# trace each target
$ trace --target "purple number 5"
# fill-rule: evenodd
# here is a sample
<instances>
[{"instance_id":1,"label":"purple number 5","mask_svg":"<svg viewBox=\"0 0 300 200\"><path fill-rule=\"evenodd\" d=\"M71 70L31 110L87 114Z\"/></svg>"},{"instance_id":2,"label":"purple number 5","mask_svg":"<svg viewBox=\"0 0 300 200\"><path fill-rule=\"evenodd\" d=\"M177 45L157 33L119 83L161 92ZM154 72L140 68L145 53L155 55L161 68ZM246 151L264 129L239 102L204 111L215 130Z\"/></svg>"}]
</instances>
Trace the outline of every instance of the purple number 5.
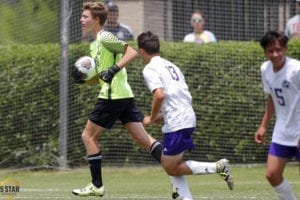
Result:
<instances>
[{"instance_id":1,"label":"purple number 5","mask_svg":"<svg viewBox=\"0 0 300 200\"><path fill-rule=\"evenodd\" d=\"M179 79L179 77L174 67L172 66L166 66L166 69L169 71L172 78L174 80L178 81Z\"/></svg>"},{"instance_id":2,"label":"purple number 5","mask_svg":"<svg viewBox=\"0 0 300 200\"><path fill-rule=\"evenodd\" d=\"M277 100L278 104L280 104L281 106L285 106L285 102L283 94L282 96L282 92L283 92L281 88L276 88L274 89L275 93L276 97L277 97L278 101Z\"/></svg>"}]
</instances>

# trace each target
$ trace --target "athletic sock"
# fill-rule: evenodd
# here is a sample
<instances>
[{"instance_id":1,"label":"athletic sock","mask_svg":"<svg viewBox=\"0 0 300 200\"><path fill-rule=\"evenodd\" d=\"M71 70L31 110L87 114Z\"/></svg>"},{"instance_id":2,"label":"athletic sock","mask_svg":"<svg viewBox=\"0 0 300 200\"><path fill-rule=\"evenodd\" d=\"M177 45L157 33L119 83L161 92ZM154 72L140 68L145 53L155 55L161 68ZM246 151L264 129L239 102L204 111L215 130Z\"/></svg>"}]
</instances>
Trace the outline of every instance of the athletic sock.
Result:
<instances>
[{"instance_id":1,"label":"athletic sock","mask_svg":"<svg viewBox=\"0 0 300 200\"><path fill-rule=\"evenodd\" d=\"M188 183L185 176L169 176L173 185L174 188L176 188L176 190L180 197L185 200L192 200L192 195L189 188Z\"/></svg>"},{"instance_id":2,"label":"athletic sock","mask_svg":"<svg viewBox=\"0 0 300 200\"><path fill-rule=\"evenodd\" d=\"M201 162L189 160L190 161L186 161L187 166L190 168L193 173L193 174L197 175L202 174L209 174L216 173L217 171L216 167L216 163L212 162Z\"/></svg>"},{"instance_id":3,"label":"athletic sock","mask_svg":"<svg viewBox=\"0 0 300 200\"><path fill-rule=\"evenodd\" d=\"M279 199L280 200L296 200L295 194L293 193L289 184L284 178L282 182L283 183L281 183L277 186L274 187L274 190L276 194Z\"/></svg>"},{"instance_id":4,"label":"athletic sock","mask_svg":"<svg viewBox=\"0 0 300 200\"><path fill-rule=\"evenodd\" d=\"M102 155L100 150L97 154L92 155L88 155L88 159L90 170L91 175L92 179L92 182L95 187L99 188L103 185L102 180L101 163Z\"/></svg>"},{"instance_id":5,"label":"athletic sock","mask_svg":"<svg viewBox=\"0 0 300 200\"><path fill-rule=\"evenodd\" d=\"M162 148L162 144L160 142L156 141L154 142L153 142L150 148L150 153L159 163L161 162Z\"/></svg>"}]
</instances>

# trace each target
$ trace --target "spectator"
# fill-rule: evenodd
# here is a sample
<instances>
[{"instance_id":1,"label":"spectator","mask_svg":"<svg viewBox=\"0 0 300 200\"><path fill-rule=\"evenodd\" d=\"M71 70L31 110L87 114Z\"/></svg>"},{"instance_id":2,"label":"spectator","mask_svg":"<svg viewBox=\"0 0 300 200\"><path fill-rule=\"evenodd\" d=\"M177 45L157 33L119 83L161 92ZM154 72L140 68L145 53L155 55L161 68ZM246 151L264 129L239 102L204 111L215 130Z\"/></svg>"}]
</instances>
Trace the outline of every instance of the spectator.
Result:
<instances>
[{"instance_id":1,"label":"spectator","mask_svg":"<svg viewBox=\"0 0 300 200\"><path fill-rule=\"evenodd\" d=\"M205 21L203 15L201 11L197 10L193 12L191 18L191 25L193 28L194 32L192 33L190 33L185 36L183 41L186 42L193 42L201 44L202 43L216 42L217 40L214 34L211 32L207 30L204 30Z\"/></svg>"},{"instance_id":2,"label":"spectator","mask_svg":"<svg viewBox=\"0 0 300 200\"><path fill-rule=\"evenodd\" d=\"M286 26L285 30L285 34L290 38L300 38L300 0L296 0L296 15L288 20Z\"/></svg>"},{"instance_id":3,"label":"spectator","mask_svg":"<svg viewBox=\"0 0 300 200\"><path fill-rule=\"evenodd\" d=\"M109 1L106 5L108 9L108 15L106 24L104 26L104 30L108 31L116 35L120 40L125 41L133 40L133 34L131 28L126 25L123 24L118 22L119 12L118 6L112 2Z\"/></svg>"}]
</instances>

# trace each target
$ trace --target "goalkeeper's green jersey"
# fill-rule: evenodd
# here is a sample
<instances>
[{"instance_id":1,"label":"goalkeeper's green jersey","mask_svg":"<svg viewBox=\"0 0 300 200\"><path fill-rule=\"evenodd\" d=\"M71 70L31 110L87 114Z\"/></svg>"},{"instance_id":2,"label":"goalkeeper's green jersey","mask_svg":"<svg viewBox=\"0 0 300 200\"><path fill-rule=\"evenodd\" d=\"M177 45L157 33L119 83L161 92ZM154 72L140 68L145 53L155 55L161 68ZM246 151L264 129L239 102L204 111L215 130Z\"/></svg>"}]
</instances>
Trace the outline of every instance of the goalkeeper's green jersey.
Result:
<instances>
[{"instance_id":1,"label":"goalkeeper's green jersey","mask_svg":"<svg viewBox=\"0 0 300 200\"><path fill-rule=\"evenodd\" d=\"M90 51L91 55L95 60L96 64L97 74L104 70L106 70L113 65L117 63L121 58L124 52L127 43L120 41L116 36L109 32L101 30L97 35L97 38L90 45ZM134 96L131 88L127 81L127 73L125 67L117 73L114 76L111 83L107 83L99 79L99 83L101 88L100 93L98 97L104 99L116 99L133 98Z\"/></svg>"}]
</instances>

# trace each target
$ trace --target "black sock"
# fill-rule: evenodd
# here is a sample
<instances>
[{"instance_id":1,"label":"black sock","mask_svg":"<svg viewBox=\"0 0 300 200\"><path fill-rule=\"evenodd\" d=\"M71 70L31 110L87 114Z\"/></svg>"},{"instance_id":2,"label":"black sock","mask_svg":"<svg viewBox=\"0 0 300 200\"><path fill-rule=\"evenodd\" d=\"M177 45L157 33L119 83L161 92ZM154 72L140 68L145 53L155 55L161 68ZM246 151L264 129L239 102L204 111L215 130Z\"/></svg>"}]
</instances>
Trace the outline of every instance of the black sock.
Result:
<instances>
[{"instance_id":1,"label":"black sock","mask_svg":"<svg viewBox=\"0 0 300 200\"><path fill-rule=\"evenodd\" d=\"M92 178L92 182L94 185L95 186L99 188L103 185L102 180L101 163L102 155L100 150L99 153L92 155L88 155L88 160L91 174Z\"/></svg>"},{"instance_id":2,"label":"black sock","mask_svg":"<svg viewBox=\"0 0 300 200\"><path fill-rule=\"evenodd\" d=\"M156 141L151 145L150 149L150 153L159 163L161 162L162 148L162 144L160 142Z\"/></svg>"}]
</instances>

